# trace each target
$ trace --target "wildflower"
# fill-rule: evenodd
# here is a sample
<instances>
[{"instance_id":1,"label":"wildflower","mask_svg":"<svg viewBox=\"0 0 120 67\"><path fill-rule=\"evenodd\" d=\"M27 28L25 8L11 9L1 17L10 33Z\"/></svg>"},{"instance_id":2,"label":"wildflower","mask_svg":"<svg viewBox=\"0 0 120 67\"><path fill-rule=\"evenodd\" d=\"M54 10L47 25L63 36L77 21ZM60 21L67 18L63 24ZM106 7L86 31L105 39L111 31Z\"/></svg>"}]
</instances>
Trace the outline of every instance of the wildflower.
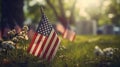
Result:
<instances>
[{"instance_id":1,"label":"wildflower","mask_svg":"<svg viewBox=\"0 0 120 67\"><path fill-rule=\"evenodd\" d=\"M16 33L15 29L12 30L7 33L10 35L15 35Z\"/></svg>"},{"instance_id":2,"label":"wildflower","mask_svg":"<svg viewBox=\"0 0 120 67\"><path fill-rule=\"evenodd\" d=\"M103 56L104 54L105 53L101 50L102 49L97 46L95 46L94 53L98 56Z\"/></svg>"},{"instance_id":3,"label":"wildflower","mask_svg":"<svg viewBox=\"0 0 120 67\"><path fill-rule=\"evenodd\" d=\"M16 36L19 40L23 40L24 38L24 36Z\"/></svg>"},{"instance_id":4,"label":"wildflower","mask_svg":"<svg viewBox=\"0 0 120 67\"><path fill-rule=\"evenodd\" d=\"M24 26L23 29L24 31L28 31L28 26Z\"/></svg>"},{"instance_id":5,"label":"wildflower","mask_svg":"<svg viewBox=\"0 0 120 67\"><path fill-rule=\"evenodd\" d=\"M27 35L24 36L26 41L27 39L28 41L28 36Z\"/></svg>"},{"instance_id":6,"label":"wildflower","mask_svg":"<svg viewBox=\"0 0 120 67\"><path fill-rule=\"evenodd\" d=\"M64 55L60 55L59 58L64 58L65 56Z\"/></svg>"},{"instance_id":7,"label":"wildflower","mask_svg":"<svg viewBox=\"0 0 120 67\"><path fill-rule=\"evenodd\" d=\"M110 47L108 48L103 49L103 51L105 55L105 56L110 57L114 54L113 53L114 49Z\"/></svg>"},{"instance_id":8,"label":"wildflower","mask_svg":"<svg viewBox=\"0 0 120 67\"><path fill-rule=\"evenodd\" d=\"M60 46L59 50L63 50L67 48L66 47L62 45L63 46Z\"/></svg>"},{"instance_id":9,"label":"wildflower","mask_svg":"<svg viewBox=\"0 0 120 67\"><path fill-rule=\"evenodd\" d=\"M16 44L12 41L3 41L2 44L4 45L5 44L9 44L14 45Z\"/></svg>"},{"instance_id":10,"label":"wildflower","mask_svg":"<svg viewBox=\"0 0 120 67\"><path fill-rule=\"evenodd\" d=\"M12 40L14 42L18 42L19 41L17 37L13 37Z\"/></svg>"},{"instance_id":11,"label":"wildflower","mask_svg":"<svg viewBox=\"0 0 120 67\"><path fill-rule=\"evenodd\" d=\"M21 36L19 35L23 35L24 32L22 30L18 35Z\"/></svg>"},{"instance_id":12,"label":"wildflower","mask_svg":"<svg viewBox=\"0 0 120 67\"><path fill-rule=\"evenodd\" d=\"M15 49L15 46L14 48L15 44L13 41L3 41L2 44L3 48L6 49Z\"/></svg>"}]
</instances>

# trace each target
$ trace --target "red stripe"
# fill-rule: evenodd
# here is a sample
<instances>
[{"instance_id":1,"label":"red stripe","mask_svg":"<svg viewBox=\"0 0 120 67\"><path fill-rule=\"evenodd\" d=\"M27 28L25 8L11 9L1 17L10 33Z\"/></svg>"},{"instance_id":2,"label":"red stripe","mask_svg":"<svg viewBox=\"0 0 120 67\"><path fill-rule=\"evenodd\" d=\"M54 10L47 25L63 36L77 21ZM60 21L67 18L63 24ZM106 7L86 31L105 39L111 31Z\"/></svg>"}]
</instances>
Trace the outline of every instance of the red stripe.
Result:
<instances>
[{"instance_id":1,"label":"red stripe","mask_svg":"<svg viewBox=\"0 0 120 67\"><path fill-rule=\"evenodd\" d=\"M38 47L41 40L43 36L41 34L39 38L39 39L35 45L36 45L34 49L32 54L34 55Z\"/></svg>"},{"instance_id":2,"label":"red stripe","mask_svg":"<svg viewBox=\"0 0 120 67\"><path fill-rule=\"evenodd\" d=\"M47 54L52 42L55 37L55 34L57 33L54 32L51 39L50 38L50 42L49 42L47 47L43 55L43 59L44 58L46 57L46 53Z\"/></svg>"},{"instance_id":3,"label":"red stripe","mask_svg":"<svg viewBox=\"0 0 120 67\"><path fill-rule=\"evenodd\" d=\"M31 49L35 40L37 36L37 33L35 33L31 43L30 44L28 48L27 52L30 52Z\"/></svg>"},{"instance_id":4,"label":"red stripe","mask_svg":"<svg viewBox=\"0 0 120 67\"><path fill-rule=\"evenodd\" d=\"M37 55L37 57L39 57L45 45L48 38L46 36L45 39L42 45L40 50L39 51Z\"/></svg>"},{"instance_id":5,"label":"red stripe","mask_svg":"<svg viewBox=\"0 0 120 67\"><path fill-rule=\"evenodd\" d=\"M52 56L54 52L57 45L59 45L58 42L59 40L58 37L52 49L48 58L48 61L50 61L50 59Z\"/></svg>"}]
</instances>

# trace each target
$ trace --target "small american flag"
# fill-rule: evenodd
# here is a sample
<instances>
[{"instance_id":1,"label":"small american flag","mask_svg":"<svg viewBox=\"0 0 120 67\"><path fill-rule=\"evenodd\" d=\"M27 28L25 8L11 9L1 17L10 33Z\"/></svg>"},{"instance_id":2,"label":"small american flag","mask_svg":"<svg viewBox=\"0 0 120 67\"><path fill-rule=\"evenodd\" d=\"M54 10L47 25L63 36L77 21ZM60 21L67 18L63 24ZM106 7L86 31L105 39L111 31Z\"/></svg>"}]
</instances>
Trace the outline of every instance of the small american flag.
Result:
<instances>
[{"instance_id":1,"label":"small american flag","mask_svg":"<svg viewBox=\"0 0 120 67\"><path fill-rule=\"evenodd\" d=\"M48 61L52 60L54 57L56 53L60 43L60 40L57 35L51 24L48 23L48 20L46 16L45 15L44 13L41 18L41 22L40 22L37 30L34 35L33 39L29 47L28 46L28 51L29 53L34 55L35 56L39 57Z\"/></svg>"},{"instance_id":2,"label":"small american flag","mask_svg":"<svg viewBox=\"0 0 120 67\"><path fill-rule=\"evenodd\" d=\"M75 38L75 32L67 29L65 29L63 34L63 38L65 38L71 41L73 41Z\"/></svg>"},{"instance_id":3,"label":"small american flag","mask_svg":"<svg viewBox=\"0 0 120 67\"><path fill-rule=\"evenodd\" d=\"M71 30L67 29L64 28L62 24L57 24L56 26L56 30L60 32L63 36L63 38L65 38L71 41L73 41L75 38L75 32Z\"/></svg>"}]
</instances>

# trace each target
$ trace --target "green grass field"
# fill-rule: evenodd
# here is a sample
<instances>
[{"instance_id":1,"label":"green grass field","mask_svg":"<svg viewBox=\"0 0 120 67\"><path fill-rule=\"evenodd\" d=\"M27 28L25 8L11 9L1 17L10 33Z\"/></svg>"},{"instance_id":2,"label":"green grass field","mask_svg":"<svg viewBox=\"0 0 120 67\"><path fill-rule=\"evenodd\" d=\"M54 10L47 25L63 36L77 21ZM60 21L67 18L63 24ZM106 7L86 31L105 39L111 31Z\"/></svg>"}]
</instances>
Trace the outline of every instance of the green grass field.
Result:
<instances>
[{"instance_id":1,"label":"green grass field","mask_svg":"<svg viewBox=\"0 0 120 67\"><path fill-rule=\"evenodd\" d=\"M79 36L76 36L76 38L73 42L67 41L69 40L63 39L61 37L61 43L57 53L54 59L50 62L43 62L37 58L32 56L32 55L27 54L25 50L16 50L11 53L12 54L7 55L7 56L4 56L0 54L1 57L0 60L1 63L0 64L3 66L7 66L3 64L2 63L3 58L8 58L6 59L14 60L14 62L12 61L13 62L9 65L15 66L19 66L19 67L22 65L18 63L21 62L28 62L24 65L23 63L23 66L34 67L32 66L37 67L120 67L120 40L120 36L116 35L106 35L92 36L86 35L88 36L82 35ZM94 49L96 45L100 47L102 49L109 47L115 48L119 48L119 50L112 58L100 57L96 56L94 53ZM11 55L11 56L9 56L9 55ZM14 55L13 57L12 55ZM18 57L19 56L21 57Z\"/></svg>"}]
</instances>

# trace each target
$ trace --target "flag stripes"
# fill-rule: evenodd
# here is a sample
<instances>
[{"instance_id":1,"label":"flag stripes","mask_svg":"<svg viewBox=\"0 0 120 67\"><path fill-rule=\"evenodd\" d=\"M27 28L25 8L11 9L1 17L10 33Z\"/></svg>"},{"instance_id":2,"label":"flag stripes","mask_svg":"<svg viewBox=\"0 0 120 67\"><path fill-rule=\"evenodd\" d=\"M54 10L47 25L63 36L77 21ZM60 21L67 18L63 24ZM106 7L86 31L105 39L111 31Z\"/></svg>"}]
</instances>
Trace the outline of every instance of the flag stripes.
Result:
<instances>
[{"instance_id":1,"label":"flag stripes","mask_svg":"<svg viewBox=\"0 0 120 67\"><path fill-rule=\"evenodd\" d=\"M36 33L35 34L33 40L35 42L31 42L29 49L28 47L28 52L36 56L50 61L54 55L52 54L56 54L56 50L57 52L56 48L58 48L60 40L59 39L57 36L57 35L54 30L53 28L52 30L49 37L46 37L40 34Z\"/></svg>"},{"instance_id":2,"label":"flag stripes","mask_svg":"<svg viewBox=\"0 0 120 67\"><path fill-rule=\"evenodd\" d=\"M52 56L48 58L48 60L52 60L54 57L56 53L59 46L60 45L56 45L55 50L53 47L53 52L50 52L54 54L50 55L48 56ZM56 44L60 44L60 42L58 38L57 39L57 40L55 44L58 43Z\"/></svg>"},{"instance_id":3,"label":"flag stripes","mask_svg":"<svg viewBox=\"0 0 120 67\"><path fill-rule=\"evenodd\" d=\"M48 51L51 46L51 44L53 40L55 37L55 32L54 32L51 39L50 40L50 41L43 55L43 58L45 58L47 53L48 53Z\"/></svg>"},{"instance_id":4,"label":"flag stripes","mask_svg":"<svg viewBox=\"0 0 120 67\"><path fill-rule=\"evenodd\" d=\"M37 36L37 33L35 33L31 43L30 43L29 47L27 51L30 52L31 49L35 40Z\"/></svg>"},{"instance_id":5,"label":"flag stripes","mask_svg":"<svg viewBox=\"0 0 120 67\"><path fill-rule=\"evenodd\" d=\"M51 55L50 53L52 52L52 48L54 47L54 43L56 46L56 43L55 43L57 40L57 35L55 35L55 38L54 38L50 48L49 49L47 54L46 55L46 60L50 54Z\"/></svg>"},{"instance_id":6,"label":"flag stripes","mask_svg":"<svg viewBox=\"0 0 120 67\"><path fill-rule=\"evenodd\" d=\"M73 41L75 37L75 32L71 31L72 30L65 29L63 34L63 38L66 38L70 40L71 41Z\"/></svg>"},{"instance_id":7,"label":"flag stripes","mask_svg":"<svg viewBox=\"0 0 120 67\"><path fill-rule=\"evenodd\" d=\"M42 45L41 48L38 53L37 57L39 57L40 56L43 49L45 45ZM44 42L42 43L45 44L48 39L49 38L45 38Z\"/></svg>"},{"instance_id":8,"label":"flag stripes","mask_svg":"<svg viewBox=\"0 0 120 67\"><path fill-rule=\"evenodd\" d=\"M44 36L40 36L38 40L32 53L34 55L35 55L35 51L37 54L36 50L37 50L38 47L41 40L42 39L44 39L42 37Z\"/></svg>"},{"instance_id":9,"label":"flag stripes","mask_svg":"<svg viewBox=\"0 0 120 67\"><path fill-rule=\"evenodd\" d=\"M51 51L49 56L47 57L49 61L53 58L51 57L54 57L57 50L55 49L58 48L57 42L59 44L58 40L59 41L58 37L57 39L54 46L53 47ZM50 58L51 58L51 59L50 60Z\"/></svg>"},{"instance_id":10,"label":"flag stripes","mask_svg":"<svg viewBox=\"0 0 120 67\"><path fill-rule=\"evenodd\" d=\"M51 39L54 32L54 30L52 30L50 35L47 41L46 42L44 48L43 46L43 51L41 53L40 58L43 58L43 56L47 48L48 44L49 44Z\"/></svg>"},{"instance_id":11,"label":"flag stripes","mask_svg":"<svg viewBox=\"0 0 120 67\"><path fill-rule=\"evenodd\" d=\"M63 38L65 38L71 41L73 41L75 38L75 34L76 36L75 32L67 28L63 27L63 25L61 24L56 24L56 30L62 34Z\"/></svg>"},{"instance_id":12,"label":"flag stripes","mask_svg":"<svg viewBox=\"0 0 120 67\"><path fill-rule=\"evenodd\" d=\"M37 29L34 35L32 42L31 42L29 47L28 48L28 53L32 54L33 55L46 60L49 61L52 59L53 59L53 58L55 55L57 51L60 41L60 40L57 35L54 29L50 23L48 23L48 20L44 13L43 12L41 19L41 20Z\"/></svg>"},{"instance_id":13,"label":"flag stripes","mask_svg":"<svg viewBox=\"0 0 120 67\"><path fill-rule=\"evenodd\" d=\"M42 45L44 40L45 40L45 39L44 35L36 51L35 56L37 56L39 51L40 51Z\"/></svg>"}]
</instances>

